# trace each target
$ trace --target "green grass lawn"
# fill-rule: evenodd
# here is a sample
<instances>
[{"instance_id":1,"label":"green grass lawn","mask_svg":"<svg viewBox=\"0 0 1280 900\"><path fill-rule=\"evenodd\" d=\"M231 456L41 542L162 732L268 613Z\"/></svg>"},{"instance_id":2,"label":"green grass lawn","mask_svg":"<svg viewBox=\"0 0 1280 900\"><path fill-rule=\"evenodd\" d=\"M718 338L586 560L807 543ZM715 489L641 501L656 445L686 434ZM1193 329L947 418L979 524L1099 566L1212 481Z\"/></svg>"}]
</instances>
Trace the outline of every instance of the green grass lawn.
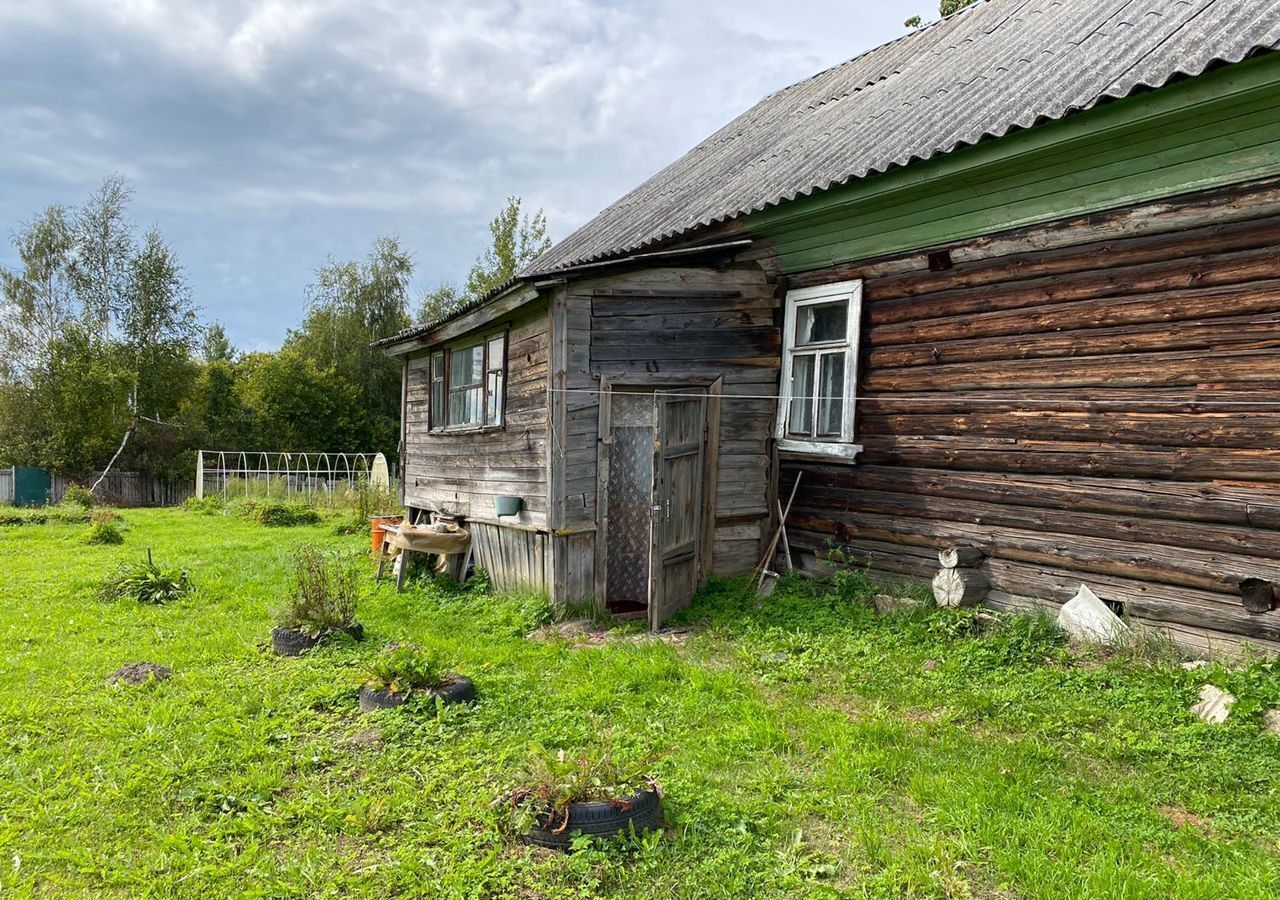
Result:
<instances>
[{"instance_id":1,"label":"green grass lawn","mask_svg":"<svg viewBox=\"0 0 1280 900\"><path fill-rule=\"evenodd\" d=\"M372 585L359 613L370 638L286 660L263 650L294 542L367 548L367 538L332 536L327 526L268 528L238 519L169 510L124 512L130 528L121 547L90 547L76 542L83 525L0 527L0 896L857 897L1280 897L1280 739L1261 733L1260 712L1280 702L1279 670L1265 665L1184 672L1171 660L1075 658L1042 621L1023 619L979 631L969 613L877 617L862 603L868 585L854 573L835 588L790 581L760 605L740 582L712 582L686 617L694 631L684 644L640 640L622 629L600 646L531 641L525 635L546 616L541 600L421 586L402 595ZM562 855L525 848L505 833L496 798L513 786L534 742L552 748L610 747L621 762L654 754L670 827L661 840ZM417 706L363 715L355 707L362 666L386 641L407 639L440 651L479 686L480 702L470 709ZM149 547L159 562L189 567L197 591L165 608L97 601L93 589L120 561L140 558ZM1187 711L1205 679L1235 691L1241 700L1226 726L1204 726ZM105 678L120 665L142 660L171 666L174 678L135 688L111 687Z\"/></svg>"}]
</instances>

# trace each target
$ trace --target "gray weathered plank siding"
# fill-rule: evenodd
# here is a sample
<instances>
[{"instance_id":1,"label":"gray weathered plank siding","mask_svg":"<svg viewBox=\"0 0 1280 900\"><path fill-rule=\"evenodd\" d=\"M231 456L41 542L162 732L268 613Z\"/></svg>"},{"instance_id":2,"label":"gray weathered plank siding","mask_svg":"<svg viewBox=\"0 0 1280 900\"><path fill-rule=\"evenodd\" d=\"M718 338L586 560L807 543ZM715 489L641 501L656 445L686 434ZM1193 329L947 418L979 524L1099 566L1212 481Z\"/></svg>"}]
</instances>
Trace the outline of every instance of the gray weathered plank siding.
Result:
<instances>
[{"instance_id":1,"label":"gray weathered plank siding","mask_svg":"<svg viewBox=\"0 0 1280 900\"><path fill-rule=\"evenodd\" d=\"M566 525L590 526L596 519L600 388L604 377L641 386L659 380L668 385L683 375L700 382L723 377L719 446L707 450L717 455L712 570L727 574L751 569L757 563L769 512L766 500L770 483L769 450L780 356L774 289L758 267L709 268L655 268L570 284L566 325L568 388L565 436L566 467Z\"/></svg>"},{"instance_id":2,"label":"gray weathered plank siding","mask_svg":"<svg viewBox=\"0 0 1280 900\"><path fill-rule=\"evenodd\" d=\"M446 433L429 431L429 354L424 350L409 357L404 415L405 449L402 467L407 506L460 514L475 520L494 519L494 497L511 494L522 496L524 502L521 514L508 522L524 526L547 526L547 378L549 351L549 325L545 306L540 304L518 312L511 322L508 336L505 428L477 433Z\"/></svg>"}]
</instances>

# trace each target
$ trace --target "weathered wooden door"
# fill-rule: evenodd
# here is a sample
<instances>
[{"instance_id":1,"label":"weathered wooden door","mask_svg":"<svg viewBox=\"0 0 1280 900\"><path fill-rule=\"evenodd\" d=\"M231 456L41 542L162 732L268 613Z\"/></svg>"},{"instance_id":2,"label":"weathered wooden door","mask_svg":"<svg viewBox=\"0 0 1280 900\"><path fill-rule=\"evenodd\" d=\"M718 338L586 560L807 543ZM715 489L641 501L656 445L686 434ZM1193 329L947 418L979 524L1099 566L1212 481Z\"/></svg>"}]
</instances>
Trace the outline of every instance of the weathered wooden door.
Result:
<instances>
[{"instance_id":1,"label":"weathered wooden door","mask_svg":"<svg viewBox=\"0 0 1280 900\"><path fill-rule=\"evenodd\" d=\"M656 397L657 425L655 443L652 586L649 613L651 627L658 628L676 612L688 606L698 585L703 511L703 489L707 398L700 389L691 389L687 392L661 392Z\"/></svg>"}]
</instances>

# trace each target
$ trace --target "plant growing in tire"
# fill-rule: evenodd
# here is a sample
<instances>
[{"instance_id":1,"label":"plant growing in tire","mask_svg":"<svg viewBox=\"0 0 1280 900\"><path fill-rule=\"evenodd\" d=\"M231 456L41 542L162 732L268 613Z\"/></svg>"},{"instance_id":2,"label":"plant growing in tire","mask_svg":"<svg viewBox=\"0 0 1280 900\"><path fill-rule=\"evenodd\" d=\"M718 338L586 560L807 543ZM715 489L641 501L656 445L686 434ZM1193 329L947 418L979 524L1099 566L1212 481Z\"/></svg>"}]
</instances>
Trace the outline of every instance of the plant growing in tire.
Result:
<instances>
[{"instance_id":1,"label":"plant growing in tire","mask_svg":"<svg viewBox=\"0 0 1280 900\"><path fill-rule=\"evenodd\" d=\"M359 691L359 706L364 712L401 706L414 696L437 698L444 704L473 702L476 696L474 684L469 678L446 670L434 655L413 644L392 644L369 663L368 678Z\"/></svg>"},{"instance_id":2,"label":"plant growing in tire","mask_svg":"<svg viewBox=\"0 0 1280 900\"><path fill-rule=\"evenodd\" d=\"M292 568L287 597L276 612L272 638L273 649L281 655L298 656L334 635L343 634L355 640L363 639L363 628L355 620L359 594L359 573L354 556L328 553L312 545L301 545L294 550L291 562Z\"/></svg>"},{"instance_id":3,"label":"plant growing in tire","mask_svg":"<svg viewBox=\"0 0 1280 900\"><path fill-rule=\"evenodd\" d=\"M603 840L621 835L638 837L645 832L663 829L661 788L653 777L645 772L645 766L625 767L617 764L608 752L569 755L563 750L553 753L533 744L534 755L520 786L507 796L511 809L511 826L525 843L557 850L571 850L580 840Z\"/></svg>"}]
</instances>

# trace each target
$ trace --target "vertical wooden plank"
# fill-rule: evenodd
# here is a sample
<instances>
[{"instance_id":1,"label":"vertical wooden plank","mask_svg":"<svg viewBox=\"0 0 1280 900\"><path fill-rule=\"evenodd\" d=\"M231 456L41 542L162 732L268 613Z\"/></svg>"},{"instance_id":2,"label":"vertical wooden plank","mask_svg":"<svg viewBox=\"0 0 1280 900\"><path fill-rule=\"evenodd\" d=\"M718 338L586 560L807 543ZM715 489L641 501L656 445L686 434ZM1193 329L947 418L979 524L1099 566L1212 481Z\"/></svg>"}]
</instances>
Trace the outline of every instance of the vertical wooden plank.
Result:
<instances>
[{"instance_id":1,"label":"vertical wooden plank","mask_svg":"<svg viewBox=\"0 0 1280 900\"><path fill-rule=\"evenodd\" d=\"M397 451L398 459L397 464L399 487L399 498L401 505L405 506L406 494L406 480L405 474L408 448L407 441L408 394L410 371L408 353L403 357L402 374L400 428L399 445ZM427 370L429 388L430 367Z\"/></svg>"},{"instance_id":2,"label":"vertical wooden plank","mask_svg":"<svg viewBox=\"0 0 1280 900\"><path fill-rule=\"evenodd\" d=\"M698 585L704 585L712 569L719 472L721 399L724 378L720 376L707 388L704 448L704 460L702 510L703 517L698 558Z\"/></svg>"},{"instance_id":3,"label":"vertical wooden plank","mask_svg":"<svg viewBox=\"0 0 1280 900\"><path fill-rule=\"evenodd\" d=\"M556 289L551 301L550 335L549 339L548 396L549 430L547 444L547 527L552 533L564 527L565 510L566 476L565 442L567 409L567 340L568 296L565 288L561 287Z\"/></svg>"}]
</instances>

